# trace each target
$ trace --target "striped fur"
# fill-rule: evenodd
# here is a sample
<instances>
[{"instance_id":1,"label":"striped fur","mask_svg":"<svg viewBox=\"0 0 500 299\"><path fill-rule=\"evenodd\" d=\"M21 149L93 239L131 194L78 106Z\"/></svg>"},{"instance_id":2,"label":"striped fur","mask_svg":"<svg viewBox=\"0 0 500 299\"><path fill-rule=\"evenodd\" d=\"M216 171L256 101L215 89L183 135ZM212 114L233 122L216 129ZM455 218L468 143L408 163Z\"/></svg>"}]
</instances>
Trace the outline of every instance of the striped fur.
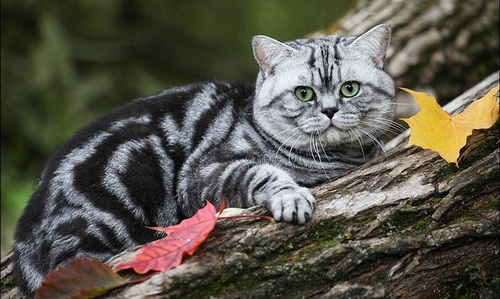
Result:
<instances>
[{"instance_id":1,"label":"striped fur","mask_svg":"<svg viewBox=\"0 0 500 299\"><path fill-rule=\"evenodd\" d=\"M62 265L68 258L87 256L104 260L131 246L148 242L161 236L145 226L170 226L194 214L208 200L218 205L223 194L232 207L266 206L277 220L302 224L311 220L316 202L307 187L338 177L379 154L382 150L375 138L381 134L393 115L394 82L382 69L382 62L390 39L390 29L382 24L360 37L331 36L318 39L304 39L283 43L260 35L253 39L254 54L260 67L256 87L236 83L220 82L197 84L171 89L131 102L97 120L74 135L48 161L35 191L18 224L15 236L15 265L17 281L26 296L32 296L48 271ZM351 98L342 97L339 91L341 84L347 81L360 82L359 94ZM310 86L315 92L314 100L302 103L293 92L297 86Z\"/></svg>"}]
</instances>

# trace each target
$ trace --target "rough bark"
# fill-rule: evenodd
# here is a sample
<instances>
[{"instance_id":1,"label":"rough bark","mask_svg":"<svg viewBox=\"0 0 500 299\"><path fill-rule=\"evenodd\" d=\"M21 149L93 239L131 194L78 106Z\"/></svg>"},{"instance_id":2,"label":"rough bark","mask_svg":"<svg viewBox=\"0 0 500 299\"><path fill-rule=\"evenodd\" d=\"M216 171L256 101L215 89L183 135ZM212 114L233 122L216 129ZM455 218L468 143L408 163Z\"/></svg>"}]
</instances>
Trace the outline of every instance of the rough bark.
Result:
<instances>
[{"instance_id":1,"label":"rough bark","mask_svg":"<svg viewBox=\"0 0 500 299\"><path fill-rule=\"evenodd\" d=\"M312 222L302 226L283 223L271 224L263 220L247 219L221 220L207 240L192 257L187 258L181 266L164 273L159 273L140 283L127 285L108 293L101 298L433 298L455 298L463 296L487 298L500 295L499 256L499 124L490 129L477 131L469 139L467 152L457 167L448 164L432 151L398 145L383 156L341 178L317 187L313 191L318 201L316 214ZM484 94L499 82L497 72L457 99L460 105L455 105L457 110ZM20 298L17 289L13 287L10 261L9 256L2 261L2 298ZM111 266L129 260L138 249L133 248L107 261ZM245 214L267 214L261 207L245 210Z\"/></svg>"},{"instance_id":2,"label":"rough bark","mask_svg":"<svg viewBox=\"0 0 500 299\"><path fill-rule=\"evenodd\" d=\"M495 0L476 0L472 1L452 0L414 0L410 1L394 0L360 0L354 9L348 13L338 22L324 31L316 33L315 35L335 34L361 34L373 26L382 23L390 24L394 30L390 49L387 54L385 68L395 78L396 86L402 86L421 91L427 91L437 96L441 103L448 102L499 68L499 26L499 2ZM402 118L416 111L410 107L399 112ZM401 92L401 101L408 101L408 97Z\"/></svg>"}]
</instances>

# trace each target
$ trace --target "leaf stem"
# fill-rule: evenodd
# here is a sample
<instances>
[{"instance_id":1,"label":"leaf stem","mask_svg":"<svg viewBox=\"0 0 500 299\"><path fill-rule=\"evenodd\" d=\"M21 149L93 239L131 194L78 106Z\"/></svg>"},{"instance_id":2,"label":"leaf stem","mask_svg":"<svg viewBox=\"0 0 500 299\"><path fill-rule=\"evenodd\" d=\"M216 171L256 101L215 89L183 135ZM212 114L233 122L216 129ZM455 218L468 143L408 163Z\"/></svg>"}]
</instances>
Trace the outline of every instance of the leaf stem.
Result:
<instances>
[{"instance_id":1,"label":"leaf stem","mask_svg":"<svg viewBox=\"0 0 500 299\"><path fill-rule=\"evenodd\" d=\"M236 216L230 216L222 217L218 217L218 220L223 219L243 218L258 218L267 220L272 223L276 223L276 220L273 218L268 216L254 215L238 215Z\"/></svg>"}]
</instances>

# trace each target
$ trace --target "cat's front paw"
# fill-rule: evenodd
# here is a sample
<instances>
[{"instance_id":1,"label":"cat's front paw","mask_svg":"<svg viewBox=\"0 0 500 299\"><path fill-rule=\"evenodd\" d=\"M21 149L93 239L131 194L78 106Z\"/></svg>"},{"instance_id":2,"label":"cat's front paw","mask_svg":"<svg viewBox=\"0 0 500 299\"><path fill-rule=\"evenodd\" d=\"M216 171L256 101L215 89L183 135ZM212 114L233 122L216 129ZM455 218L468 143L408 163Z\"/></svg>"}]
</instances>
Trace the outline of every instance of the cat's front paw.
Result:
<instances>
[{"instance_id":1,"label":"cat's front paw","mask_svg":"<svg viewBox=\"0 0 500 299\"><path fill-rule=\"evenodd\" d=\"M276 220L281 221L302 224L310 221L313 215L315 208L315 199L311 193L307 188L298 188L280 192L270 198L268 202L268 207Z\"/></svg>"}]
</instances>

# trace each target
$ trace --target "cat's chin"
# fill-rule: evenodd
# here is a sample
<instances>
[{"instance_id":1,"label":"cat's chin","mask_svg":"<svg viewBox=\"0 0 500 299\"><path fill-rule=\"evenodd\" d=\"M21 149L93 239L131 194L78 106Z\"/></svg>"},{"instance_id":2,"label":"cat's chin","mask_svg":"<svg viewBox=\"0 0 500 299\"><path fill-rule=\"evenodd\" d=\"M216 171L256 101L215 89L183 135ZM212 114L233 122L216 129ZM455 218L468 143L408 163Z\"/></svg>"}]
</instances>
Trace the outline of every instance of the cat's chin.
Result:
<instances>
[{"instance_id":1,"label":"cat's chin","mask_svg":"<svg viewBox=\"0 0 500 299\"><path fill-rule=\"evenodd\" d=\"M345 141L353 137L352 132L355 130L356 126L350 126L333 124L333 122L328 124L321 127L312 128L308 127L307 129L301 128L303 137L299 139L305 146L309 146L310 140L312 138L321 140L322 143L328 146L343 144L345 144ZM297 141L294 142L297 143Z\"/></svg>"},{"instance_id":2,"label":"cat's chin","mask_svg":"<svg viewBox=\"0 0 500 299\"><path fill-rule=\"evenodd\" d=\"M361 133L357 130L357 126L338 126L332 125L319 135L324 144L325 148L332 149L336 148L340 146L344 147L344 146L355 143L358 147L360 142L365 143L366 141L364 136L360 136Z\"/></svg>"},{"instance_id":3,"label":"cat's chin","mask_svg":"<svg viewBox=\"0 0 500 299\"><path fill-rule=\"evenodd\" d=\"M324 141L327 147L335 147L342 144L345 144L345 140L349 137L348 133L337 129L332 126L322 134L322 138Z\"/></svg>"}]
</instances>

